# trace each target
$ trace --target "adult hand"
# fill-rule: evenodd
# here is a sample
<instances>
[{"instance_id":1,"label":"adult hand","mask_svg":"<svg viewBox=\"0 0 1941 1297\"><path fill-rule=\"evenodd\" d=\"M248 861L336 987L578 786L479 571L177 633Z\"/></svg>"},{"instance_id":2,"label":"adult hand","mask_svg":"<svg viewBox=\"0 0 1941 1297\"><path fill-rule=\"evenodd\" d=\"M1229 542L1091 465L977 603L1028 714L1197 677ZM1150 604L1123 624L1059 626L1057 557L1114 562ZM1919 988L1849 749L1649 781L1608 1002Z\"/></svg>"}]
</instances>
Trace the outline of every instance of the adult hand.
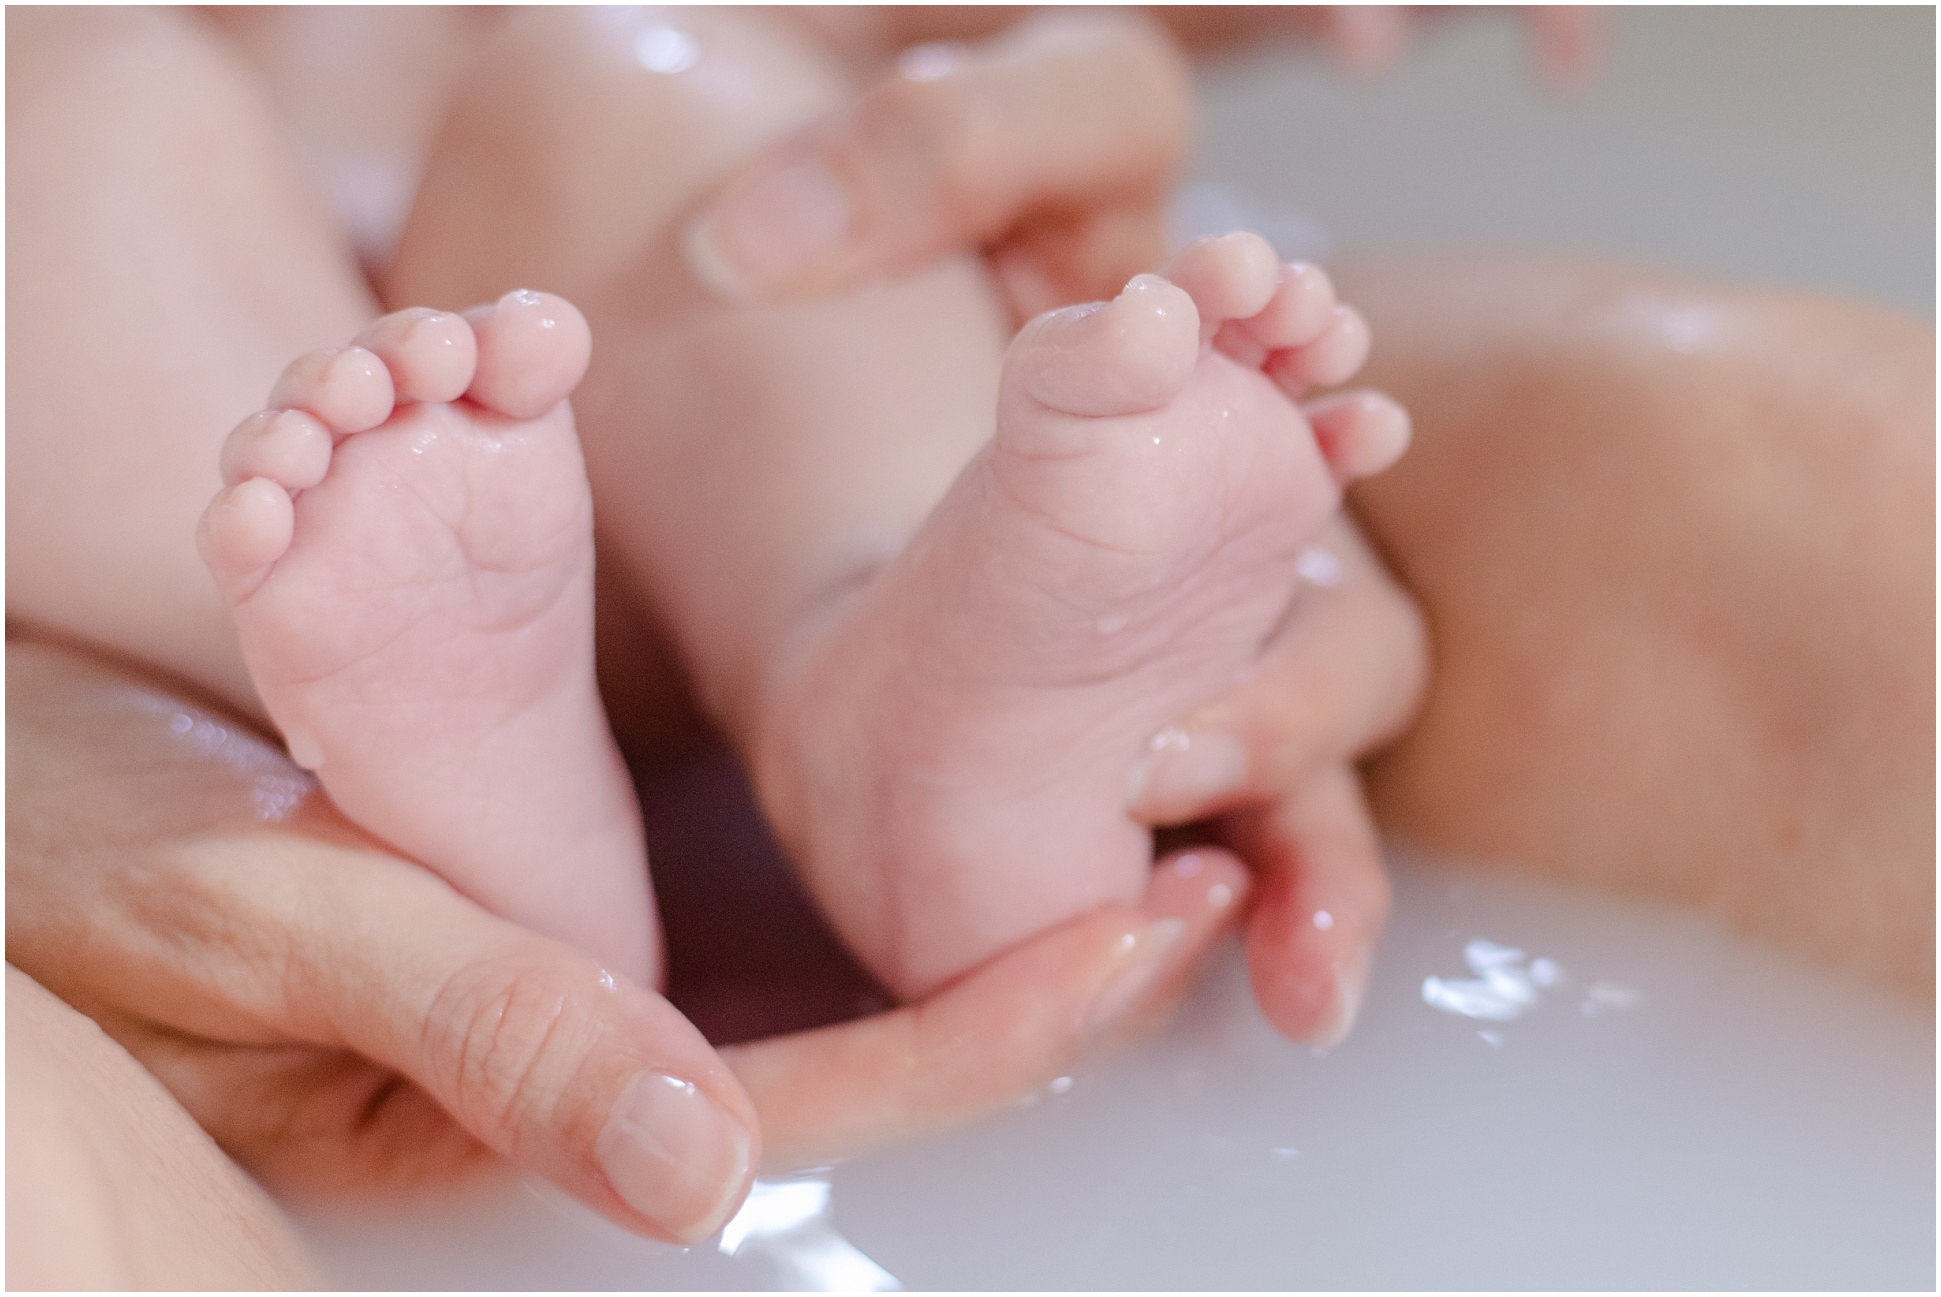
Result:
<instances>
[{"instance_id":1,"label":"adult hand","mask_svg":"<svg viewBox=\"0 0 1941 1297\"><path fill-rule=\"evenodd\" d=\"M1081 918L981 968L925 1003L846 1025L715 1051L669 1003L570 949L487 914L428 872L397 857L337 816L310 778L246 726L117 670L45 645L8 645L8 960L96 1021L143 1063L226 1150L272 1186L304 1191L414 1185L454 1178L504 1159L543 1176L630 1230L691 1243L714 1232L741 1201L766 1138L771 1164L827 1155L1000 1107L1059 1073L1078 1050L1166 1001L1234 913L1249 884L1237 861L1215 847L1159 870L1145 902Z\"/></svg>"},{"instance_id":2,"label":"adult hand","mask_svg":"<svg viewBox=\"0 0 1941 1297\"><path fill-rule=\"evenodd\" d=\"M1158 736L1139 778L1134 812L1157 826L1181 824L1214 818L1214 837L1244 858L1255 872L1255 901L1247 922L1248 963L1256 998L1270 1022L1291 1038L1332 1044L1347 1033L1359 1007L1374 944L1386 917L1388 890L1375 829L1364 802L1355 762L1399 733L1414 714L1427 678L1427 641L1421 615L1344 513L1336 518L1302 557L1303 585L1282 627L1245 682Z\"/></svg>"},{"instance_id":3,"label":"adult hand","mask_svg":"<svg viewBox=\"0 0 1941 1297\"><path fill-rule=\"evenodd\" d=\"M1119 13L1040 13L982 45L928 45L906 51L893 74L850 105L741 171L693 221L685 243L694 269L716 291L734 299L789 297L832 291L912 269L968 248L986 252L1019 321L1053 306L1114 295L1130 276L1157 266L1166 252L1162 207L1191 134L1191 86L1186 66L1163 32L1146 20Z\"/></svg>"},{"instance_id":4,"label":"adult hand","mask_svg":"<svg viewBox=\"0 0 1941 1297\"><path fill-rule=\"evenodd\" d=\"M1177 5L1145 7L1144 12L1196 55L1211 55L1268 41L1295 41L1322 45L1352 74L1370 74L1391 67L1416 31L1471 6L1348 5ZM860 64L881 60L914 43L980 38L1014 22L1027 10L1020 6L936 6L806 7L793 13L837 52ZM1599 35L1599 14L1590 6L1510 6L1526 29L1537 74L1556 89L1580 86L1592 69Z\"/></svg>"},{"instance_id":5,"label":"adult hand","mask_svg":"<svg viewBox=\"0 0 1941 1297\"><path fill-rule=\"evenodd\" d=\"M743 169L692 221L685 241L690 263L701 280L731 300L774 300L846 289L972 248L985 253L1018 323L1046 309L1113 296L1132 275L1156 268L1166 251L1165 203L1192 135L1192 89L1189 70L1168 33L1201 50L1289 37L1322 41L1351 69L1369 73L1388 66L1435 11L1425 6L1165 6L1144 17L1124 13L1024 12L1014 7L928 6L863 10L802 10L796 16L872 76L884 57L895 57L894 70L851 105ZM1541 76L1559 89L1579 86L1589 77L1597 40L1597 16L1583 7L1521 7Z\"/></svg>"}]
</instances>

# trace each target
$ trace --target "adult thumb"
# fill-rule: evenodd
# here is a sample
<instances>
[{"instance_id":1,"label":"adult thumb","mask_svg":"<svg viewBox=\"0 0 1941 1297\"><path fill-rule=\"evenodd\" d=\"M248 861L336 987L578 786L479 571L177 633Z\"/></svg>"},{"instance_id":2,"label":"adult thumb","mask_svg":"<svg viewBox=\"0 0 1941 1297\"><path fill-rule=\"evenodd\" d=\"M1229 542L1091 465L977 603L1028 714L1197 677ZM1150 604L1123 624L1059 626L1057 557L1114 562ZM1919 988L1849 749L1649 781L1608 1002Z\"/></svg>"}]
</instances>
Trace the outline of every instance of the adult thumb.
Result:
<instances>
[{"instance_id":1,"label":"adult thumb","mask_svg":"<svg viewBox=\"0 0 1941 1297\"><path fill-rule=\"evenodd\" d=\"M400 869L382 905L360 905L361 923L341 913L318 930L341 934L324 978L310 980L313 995L346 1046L411 1078L472 1136L521 1167L544 1177L631 1230L682 1243L695 1243L717 1231L742 1203L759 1156L758 1118L742 1087L697 1030L668 1001L569 948L495 918L426 876L411 877ZM344 933L352 933L353 950L341 949Z\"/></svg>"}]
</instances>

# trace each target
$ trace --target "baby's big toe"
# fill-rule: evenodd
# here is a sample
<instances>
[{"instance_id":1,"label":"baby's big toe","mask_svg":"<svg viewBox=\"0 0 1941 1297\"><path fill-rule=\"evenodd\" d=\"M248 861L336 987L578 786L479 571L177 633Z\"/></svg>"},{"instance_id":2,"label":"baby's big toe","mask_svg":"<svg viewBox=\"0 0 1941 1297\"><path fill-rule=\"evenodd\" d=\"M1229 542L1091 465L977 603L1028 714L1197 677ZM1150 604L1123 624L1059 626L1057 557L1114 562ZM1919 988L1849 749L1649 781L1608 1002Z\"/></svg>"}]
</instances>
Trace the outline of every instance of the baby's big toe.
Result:
<instances>
[{"instance_id":1,"label":"baby's big toe","mask_svg":"<svg viewBox=\"0 0 1941 1297\"><path fill-rule=\"evenodd\" d=\"M515 290L488 306L477 308L465 314L477 343L477 366L467 394L476 403L515 419L539 418L568 397L585 373L591 350L591 331L579 310L564 299L549 293Z\"/></svg>"},{"instance_id":2,"label":"baby's big toe","mask_svg":"<svg viewBox=\"0 0 1941 1297\"><path fill-rule=\"evenodd\" d=\"M1114 301L1053 311L1030 322L1013 343L1005 364L1005 408L1017 410L1016 399L1060 414L1093 417L1128 415L1163 408L1182 391L1193 373L1199 350L1199 317L1192 299L1183 289L1157 276L1143 275L1134 278ZM1020 421L1000 419L1001 429Z\"/></svg>"}]
</instances>

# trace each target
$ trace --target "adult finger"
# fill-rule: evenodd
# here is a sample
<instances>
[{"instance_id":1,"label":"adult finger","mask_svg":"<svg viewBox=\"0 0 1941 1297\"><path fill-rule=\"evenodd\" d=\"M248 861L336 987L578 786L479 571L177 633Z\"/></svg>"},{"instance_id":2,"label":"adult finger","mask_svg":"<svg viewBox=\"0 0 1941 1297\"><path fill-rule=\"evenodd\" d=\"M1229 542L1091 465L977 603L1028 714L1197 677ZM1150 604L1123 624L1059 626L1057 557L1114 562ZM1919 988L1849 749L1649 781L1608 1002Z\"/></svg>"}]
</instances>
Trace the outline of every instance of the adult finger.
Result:
<instances>
[{"instance_id":1,"label":"adult finger","mask_svg":"<svg viewBox=\"0 0 1941 1297\"><path fill-rule=\"evenodd\" d=\"M696 1030L661 998L570 949L498 919L343 821L308 777L245 725L91 663L49 650L9 646L8 957L26 972L116 1033L223 1144L256 1168L294 1156L273 1127L234 1105L234 1074L339 1053L343 1065L407 1077L478 1143L552 1180L629 1229L690 1242L717 1229L744 1196L758 1154L754 1111L740 1086Z\"/></svg>"},{"instance_id":2,"label":"adult finger","mask_svg":"<svg viewBox=\"0 0 1941 1297\"><path fill-rule=\"evenodd\" d=\"M1284 625L1248 677L1225 695L1154 736L1152 749L1134 775L1133 813L1153 824L1186 823L1244 804L1276 801L1295 791L1312 773L1365 754L1395 734L1413 713L1427 676L1427 638L1420 614L1345 516L1333 520L1299 560L1304 580Z\"/></svg>"},{"instance_id":3,"label":"adult finger","mask_svg":"<svg viewBox=\"0 0 1941 1297\"><path fill-rule=\"evenodd\" d=\"M1256 903L1248 921L1247 950L1250 976L1257 1001L1266 1017L1286 1036L1325 1047L1339 1042L1349 1031L1363 999L1372 953L1388 911L1389 890L1376 833L1353 766L1345 762L1311 776L1297 792L1270 806L1238 813L1223 822L1220 836L1257 871Z\"/></svg>"},{"instance_id":4,"label":"adult finger","mask_svg":"<svg viewBox=\"0 0 1941 1297\"><path fill-rule=\"evenodd\" d=\"M985 46L920 46L903 54L897 74L849 108L744 170L695 218L684 241L691 265L704 281L729 299L778 297L825 291L917 267L951 251L996 245L1032 214L1129 207L1156 210L1189 140L1191 89L1185 66L1161 31L1147 21L1124 15L1049 14L1033 17Z\"/></svg>"},{"instance_id":5,"label":"adult finger","mask_svg":"<svg viewBox=\"0 0 1941 1297\"><path fill-rule=\"evenodd\" d=\"M761 1116L769 1168L805 1166L970 1119L1014 1103L1066 1071L1082 1052L1150 1018L1185 991L1192 968L1241 913L1252 882L1235 856L1216 846L1172 854L1158 866L1140 907L1116 906L1081 917L992 960L922 1002L863 1020L723 1049L723 1056L745 1085Z\"/></svg>"},{"instance_id":6,"label":"adult finger","mask_svg":"<svg viewBox=\"0 0 1941 1297\"><path fill-rule=\"evenodd\" d=\"M1117 295L1131 278L1160 264L1166 255L1166 231L1160 209L1156 203L1136 202L1119 205L1076 209L1063 213L1045 211L1017 227L987 253L986 258L1017 327L1043 312L1086 301L1107 300Z\"/></svg>"},{"instance_id":7,"label":"adult finger","mask_svg":"<svg viewBox=\"0 0 1941 1297\"><path fill-rule=\"evenodd\" d=\"M746 1193L758 1152L757 1120L746 1095L698 1031L661 997L571 949L487 914L423 871L365 850L308 844L297 877L286 863L282 894L296 901L257 916L288 934L282 1020L316 1043L341 1045L412 1080L478 1142L551 1181L630 1229L682 1242L703 1239L724 1224Z\"/></svg>"}]
</instances>

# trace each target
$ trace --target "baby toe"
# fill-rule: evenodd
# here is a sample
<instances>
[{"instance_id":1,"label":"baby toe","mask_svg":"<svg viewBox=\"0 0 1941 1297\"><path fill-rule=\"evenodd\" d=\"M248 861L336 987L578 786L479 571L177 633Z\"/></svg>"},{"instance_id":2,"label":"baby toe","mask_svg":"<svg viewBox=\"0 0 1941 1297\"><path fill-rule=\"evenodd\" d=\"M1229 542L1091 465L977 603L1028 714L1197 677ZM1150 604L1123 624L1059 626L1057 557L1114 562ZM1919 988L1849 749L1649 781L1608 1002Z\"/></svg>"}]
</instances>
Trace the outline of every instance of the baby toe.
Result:
<instances>
[{"instance_id":1,"label":"baby toe","mask_svg":"<svg viewBox=\"0 0 1941 1297\"><path fill-rule=\"evenodd\" d=\"M1252 317L1235 321L1235 328L1243 329L1267 351L1306 346L1316 341L1331 323L1338 302L1330 278L1318 267L1302 262L1278 267L1276 284L1270 300Z\"/></svg>"},{"instance_id":2,"label":"baby toe","mask_svg":"<svg viewBox=\"0 0 1941 1297\"><path fill-rule=\"evenodd\" d=\"M1263 367L1268 376L1294 396L1309 386L1331 386L1348 380L1358 371L1370 352L1370 333L1365 321L1351 306L1335 306L1326 325L1313 341L1303 346L1274 351Z\"/></svg>"},{"instance_id":3,"label":"baby toe","mask_svg":"<svg viewBox=\"0 0 1941 1297\"><path fill-rule=\"evenodd\" d=\"M1006 359L1003 382L1006 393L1022 393L1031 403L1063 414L1098 417L1146 412L1164 407L1186 386L1198 357L1199 318L1192 299L1184 290L1157 276L1141 275L1132 280L1115 300L1054 311L1031 321L1014 341Z\"/></svg>"},{"instance_id":4,"label":"baby toe","mask_svg":"<svg viewBox=\"0 0 1941 1297\"><path fill-rule=\"evenodd\" d=\"M1411 420L1405 408L1380 392L1364 391L1337 394L1308 404L1304 409L1319 445L1338 482L1343 485L1381 472L1391 466L1407 448L1411 437Z\"/></svg>"},{"instance_id":5,"label":"baby toe","mask_svg":"<svg viewBox=\"0 0 1941 1297\"><path fill-rule=\"evenodd\" d=\"M270 566L288 550L294 533L294 506L288 493L273 482L255 477L219 492L200 519L197 536L199 553L225 598L233 604L248 596Z\"/></svg>"},{"instance_id":6,"label":"baby toe","mask_svg":"<svg viewBox=\"0 0 1941 1297\"><path fill-rule=\"evenodd\" d=\"M290 363L272 390L268 404L274 408L304 410L318 419L335 434L348 435L380 426L390 416L396 397L389 370L379 357L359 345L311 352Z\"/></svg>"},{"instance_id":7,"label":"baby toe","mask_svg":"<svg viewBox=\"0 0 1941 1297\"><path fill-rule=\"evenodd\" d=\"M246 418L226 439L220 455L219 470L226 486L233 486L253 478L267 479L288 490L302 490L321 482L329 467L333 442L329 430L313 416L299 410L263 410Z\"/></svg>"},{"instance_id":8,"label":"baby toe","mask_svg":"<svg viewBox=\"0 0 1941 1297\"><path fill-rule=\"evenodd\" d=\"M1244 231L1196 240L1179 251L1164 274L1191 297L1199 313L1204 337L1211 337L1223 321L1248 319L1267 307L1275 294L1280 268L1274 248L1258 235Z\"/></svg>"},{"instance_id":9,"label":"baby toe","mask_svg":"<svg viewBox=\"0 0 1941 1297\"><path fill-rule=\"evenodd\" d=\"M476 371L466 395L481 405L515 419L538 418L567 398L585 373L591 350L591 332L582 314L569 301L549 293L515 290L490 305L466 313L477 347Z\"/></svg>"},{"instance_id":10,"label":"baby toe","mask_svg":"<svg viewBox=\"0 0 1941 1297\"><path fill-rule=\"evenodd\" d=\"M447 402L458 399L472 383L476 369L477 347L470 324L456 314L424 308L412 308L382 317L357 337L356 344L378 356L389 369L398 401Z\"/></svg>"}]
</instances>

